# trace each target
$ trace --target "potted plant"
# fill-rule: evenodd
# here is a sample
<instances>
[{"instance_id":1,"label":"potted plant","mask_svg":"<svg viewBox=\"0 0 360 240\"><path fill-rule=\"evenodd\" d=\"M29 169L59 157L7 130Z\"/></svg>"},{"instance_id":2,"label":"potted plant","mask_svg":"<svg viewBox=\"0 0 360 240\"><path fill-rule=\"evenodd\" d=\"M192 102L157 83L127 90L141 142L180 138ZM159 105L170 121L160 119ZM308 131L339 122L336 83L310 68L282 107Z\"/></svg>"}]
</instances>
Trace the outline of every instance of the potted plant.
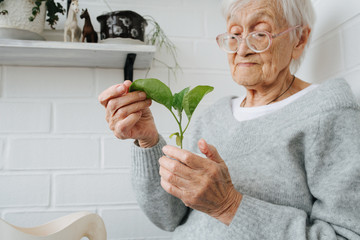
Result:
<instances>
[{"instance_id":1,"label":"potted plant","mask_svg":"<svg viewBox=\"0 0 360 240\"><path fill-rule=\"evenodd\" d=\"M44 38L41 35L43 31L46 20L53 30L59 18L58 14L65 14L65 8L59 3L57 3L53 0L0 0L0 38L6 38L39 40Z\"/></svg>"}]
</instances>

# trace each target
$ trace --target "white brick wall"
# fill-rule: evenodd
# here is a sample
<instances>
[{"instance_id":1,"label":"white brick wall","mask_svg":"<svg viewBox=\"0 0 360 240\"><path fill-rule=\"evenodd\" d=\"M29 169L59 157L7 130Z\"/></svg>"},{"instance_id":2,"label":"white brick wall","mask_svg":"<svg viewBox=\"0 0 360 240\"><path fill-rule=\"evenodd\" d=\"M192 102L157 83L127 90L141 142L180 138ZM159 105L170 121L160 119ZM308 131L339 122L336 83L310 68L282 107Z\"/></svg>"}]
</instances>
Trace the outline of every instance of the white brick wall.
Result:
<instances>
[{"instance_id":1,"label":"white brick wall","mask_svg":"<svg viewBox=\"0 0 360 240\"><path fill-rule=\"evenodd\" d=\"M145 236L149 238L145 239L168 239L172 235L169 233L161 230L154 226L146 217L142 211L138 208L128 207L130 208L106 209L102 210L101 214L105 223L105 225L109 227L108 236L109 239L118 239L118 236L122 236L123 239L130 239L134 238L139 239L144 239Z\"/></svg>"},{"instance_id":2,"label":"white brick wall","mask_svg":"<svg viewBox=\"0 0 360 240\"><path fill-rule=\"evenodd\" d=\"M5 141L4 139L0 139L0 169L4 168L3 167L4 162L3 164L3 162L5 157L4 154L5 154L4 149Z\"/></svg>"},{"instance_id":3,"label":"white brick wall","mask_svg":"<svg viewBox=\"0 0 360 240\"><path fill-rule=\"evenodd\" d=\"M104 219L110 239L171 239L171 234L160 230L149 222L137 205L131 188L129 172L131 140L121 141L113 136L105 121L104 109L97 102L97 95L108 87L123 81L123 69L22 67L0 66L0 216L13 224L28 227L38 225L64 215L77 211L89 211L99 213ZM178 59L183 69L176 80L161 63L154 62L148 76L159 78L170 86L174 92L189 86L207 84L215 86L215 91L206 97L206 104L202 104L194 115L198 114L209 104L226 95L239 95L244 93L244 89L232 81L225 54L218 49L214 39L217 34L225 32L225 23L221 15L219 0L152 0L109 0L113 9L131 9L140 13L152 15L160 24L178 48ZM309 50L303 66L297 75L307 81L314 82L321 82L330 77L346 77L360 102L360 8L358 0L316 0L316 7L318 17L314 32L314 41ZM163 107L154 102L152 109L158 129L166 138L178 128L170 113ZM95 28L100 29L95 17L108 10L100 0L81 0L81 8L88 8L92 17ZM155 58L171 64L172 60L164 51L159 50ZM61 39L61 31L45 33L48 39ZM145 77L146 70L134 72L134 79ZM64 26L64 18L60 18L59 29ZM169 143L174 144L173 139Z\"/></svg>"},{"instance_id":4,"label":"white brick wall","mask_svg":"<svg viewBox=\"0 0 360 240\"><path fill-rule=\"evenodd\" d=\"M101 172L92 174L88 173L83 173L63 174L55 176L54 193L55 191L55 202L56 206L74 206L78 205L82 206L87 205L107 205L136 203L136 201L131 186L129 174L126 171L113 173Z\"/></svg>"},{"instance_id":5,"label":"white brick wall","mask_svg":"<svg viewBox=\"0 0 360 240\"><path fill-rule=\"evenodd\" d=\"M50 128L51 120L51 104L44 102L31 102L25 101L21 102L9 101L5 100L0 102L0 133L34 133L49 132Z\"/></svg>"},{"instance_id":6,"label":"white brick wall","mask_svg":"<svg viewBox=\"0 0 360 240\"><path fill-rule=\"evenodd\" d=\"M55 169L92 169L100 166L100 140L91 138L74 138L63 137L59 138L38 138L16 139L9 139L9 148L8 159L5 166L8 170Z\"/></svg>"},{"instance_id":7,"label":"white brick wall","mask_svg":"<svg viewBox=\"0 0 360 240\"><path fill-rule=\"evenodd\" d=\"M12 174L1 174L0 177L0 208L19 207L30 207L49 206L50 200L50 176L42 174L22 175L15 173Z\"/></svg>"},{"instance_id":8,"label":"white brick wall","mask_svg":"<svg viewBox=\"0 0 360 240\"><path fill-rule=\"evenodd\" d=\"M54 131L57 133L110 133L108 126L105 121L104 108L100 105L96 99L89 101L83 101L69 100L65 102L57 103L59 102L54 103Z\"/></svg>"},{"instance_id":9,"label":"white brick wall","mask_svg":"<svg viewBox=\"0 0 360 240\"><path fill-rule=\"evenodd\" d=\"M336 77L344 77L352 87L358 99L360 99L359 90L359 85L360 77L358 69L360 64L359 56L360 52L360 48L358 43L360 40L360 14L360 1L354 0L348 0L340 2L335 0L317 0L315 4L317 19L313 32L313 41L309 49L304 62L297 75L302 78L310 82L320 83L329 78Z\"/></svg>"},{"instance_id":10,"label":"white brick wall","mask_svg":"<svg viewBox=\"0 0 360 240\"><path fill-rule=\"evenodd\" d=\"M113 136L111 137L105 137L103 140L103 151L104 157L103 155L104 163L104 168L129 168L131 164L131 163L130 159L131 155L129 150L134 141L130 139L122 141L122 144L119 144L119 140L115 137Z\"/></svg>"},{"instance_id":11,"label":"white brick wall","mask_svg":"<svg viewBox=\"0 0 360 240\"><path fill-rule=\"evenodd\" d=\"M33 98L80 98L93 96L95 87L93 69L83 68L60 68L61 74L57 74L52 68L26 67L21 68L21 74L19 74L19 67L6 67L6 71L4 74L4 83L6 86L5 96L13 98L22 98L26 97Z\"/></svg>"}]
</instances>

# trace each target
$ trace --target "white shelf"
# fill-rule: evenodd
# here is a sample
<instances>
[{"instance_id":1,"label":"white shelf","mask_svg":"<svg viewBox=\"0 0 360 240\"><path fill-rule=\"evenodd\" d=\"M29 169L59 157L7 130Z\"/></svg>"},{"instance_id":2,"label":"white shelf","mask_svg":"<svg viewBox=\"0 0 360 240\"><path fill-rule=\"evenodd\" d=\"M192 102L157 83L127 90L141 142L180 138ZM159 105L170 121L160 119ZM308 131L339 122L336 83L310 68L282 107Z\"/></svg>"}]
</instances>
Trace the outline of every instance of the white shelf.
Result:
<instances>
[{"instance_id":1,"label":"white shelf","mask_svg":"<svg viewBox=\"0 0 360 240\"><path fill-rule=\"evenodd\" d=\"M43 41L11 40L5 39L0 39L0 65L31 66L73 67L90 67L113 68L124 68L127 56L130 53L135 53L136 57L134 65L134 69L146 69L150 67L156 50L156 46L146 45L118 44L92 43L77 43L65 42Z\"/></svg>"}]
</instances>

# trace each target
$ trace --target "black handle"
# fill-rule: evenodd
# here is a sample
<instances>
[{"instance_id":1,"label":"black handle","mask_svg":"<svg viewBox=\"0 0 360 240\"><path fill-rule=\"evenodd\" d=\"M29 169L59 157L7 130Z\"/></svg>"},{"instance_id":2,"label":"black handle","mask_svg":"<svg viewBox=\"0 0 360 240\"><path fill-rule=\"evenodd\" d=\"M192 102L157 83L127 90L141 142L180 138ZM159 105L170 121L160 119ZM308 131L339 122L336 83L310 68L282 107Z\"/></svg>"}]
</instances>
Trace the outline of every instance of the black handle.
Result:
<instances>
[{"instance_id":1,"label":"black handle","mask_svg":"<svg viewBox=\"0 0 360 240\"><path fill-rule=\"evenodd\" d=\"M133 81L133 68L136 57L136 54L132 53L128 53L127 56L124 68L124 80L128 80Z\"/></svg>"}]
</instances>

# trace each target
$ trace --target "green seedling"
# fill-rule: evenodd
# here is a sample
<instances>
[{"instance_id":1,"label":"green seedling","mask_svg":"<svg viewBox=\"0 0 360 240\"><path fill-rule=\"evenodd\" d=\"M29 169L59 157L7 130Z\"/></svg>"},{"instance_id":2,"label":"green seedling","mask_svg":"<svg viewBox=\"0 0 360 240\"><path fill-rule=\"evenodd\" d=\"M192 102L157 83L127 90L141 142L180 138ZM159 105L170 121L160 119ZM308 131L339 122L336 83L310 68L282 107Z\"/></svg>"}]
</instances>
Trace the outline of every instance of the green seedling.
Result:
<instances>
[{"instance_id":1,"label":"green seedling","mask_svg":"<svg viewBox=\"0 0 360 240\"><path fill-rule=\"evenodd\" d=\"M183 144L184 134L188 128L190 122L194 112L196 108L205 95L211 92L214 88L210 86L197 86L191 90L187 87L178 93L172 94L170 88L159 80L157 79L151 78L149 79L139 79L134 81L130 87L130 92L135 91L143 91L147 94L147 98L149 98L165 106L171 113L174 117L179 127L179 132L176 132L170 135L170 139L171 138L176 135L176 143L179 147L183 148ZM188 119L186 126L183 129L183 113L184 111ZM173 109L177 111L177 117L174 113Z\"/></svg>"}]
</instances>

